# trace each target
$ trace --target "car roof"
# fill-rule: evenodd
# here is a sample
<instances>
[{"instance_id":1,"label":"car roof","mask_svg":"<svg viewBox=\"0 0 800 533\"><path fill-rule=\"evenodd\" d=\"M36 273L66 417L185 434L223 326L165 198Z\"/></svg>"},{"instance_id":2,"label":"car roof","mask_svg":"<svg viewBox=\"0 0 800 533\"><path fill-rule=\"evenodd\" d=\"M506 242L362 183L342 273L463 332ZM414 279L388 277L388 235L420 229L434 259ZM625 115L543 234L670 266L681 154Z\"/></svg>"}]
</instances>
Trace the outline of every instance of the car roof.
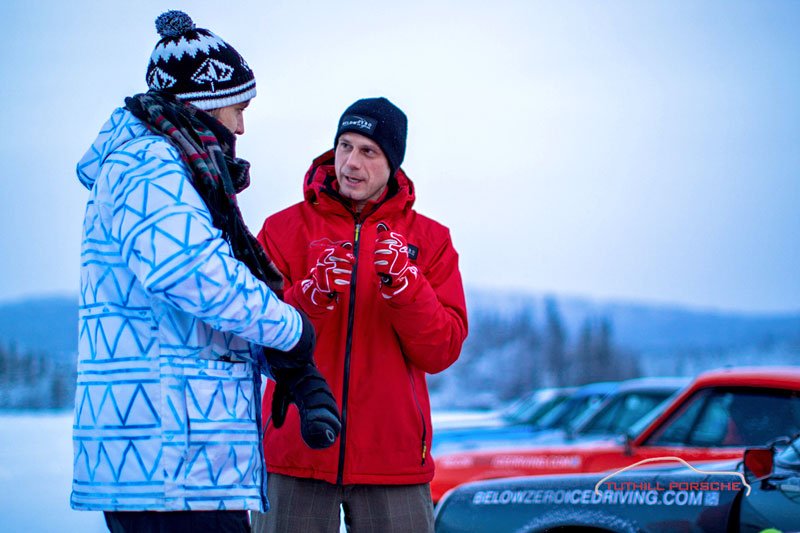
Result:
<instances>
[{"instance_id":1,"label":"car roof","mask_svg":"<svg viewBox=\"0 0 800 533\"><path fill-rule=\"evenodd\" d=\"M690 377L651 377L649 378L636 378L627 380L620 383L618 392L623 392L633 390L677 390L686 386L692 381Z\"/></svg>"},{"instance_id":2,"label":"car roof","mask_svg":"<svg viewBox=\"0 0 800 533\"><path fill-rule=\"evenodd\" d=\"M580 386L573 394L572 397L580 397L600 393L608 393L617 390L620 384L619 382L596 382Z\"/></svg>"},{"instance_id":3,"label":"car roof","mask_svg":"<svg viewBox=\"0 0 800 533\"><path fill-rule=\"evenodd\" d=\"M723 384L729 386L753 386L776 387L800 388L800 366L751 366L747 367L734 367L718 369L705 372L699 375L694 382L693 387L706 386L712 386L718 384Z\"/></svg>"},{"instance_id":4,"label":"car roof","mask_svg":"<svg viewBox=\"0 0 800 533\"><path fill-rule=\"evenodd\" d=\"M570 395L576 391L578 387L542 387L529 392L520 396L519 400L526 399L532 399L536 398L547 399Z\"/></svg>"}]
</instances>

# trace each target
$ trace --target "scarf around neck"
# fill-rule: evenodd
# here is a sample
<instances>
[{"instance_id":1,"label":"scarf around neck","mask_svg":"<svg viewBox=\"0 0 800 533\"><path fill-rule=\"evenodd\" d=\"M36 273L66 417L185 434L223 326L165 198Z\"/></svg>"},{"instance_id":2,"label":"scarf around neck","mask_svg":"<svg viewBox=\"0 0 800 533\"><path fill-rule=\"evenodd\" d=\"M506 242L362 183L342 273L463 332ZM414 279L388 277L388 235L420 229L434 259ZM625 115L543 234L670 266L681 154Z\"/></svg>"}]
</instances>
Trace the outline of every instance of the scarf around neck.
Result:
<instances>
[{"instance_id":1,"label":"scarf around neck","mask_svg":"<svg viewBox=\"0 0 800 533\"><path fill-rule=\"evenodd\" d=\"M200 109L177 100L169 94L153 91L125 98L126 108L151 130L167 138L178 151L181 158L191 171L191 181L210 212L214 226L220 230L232 249L234 256L246 265L255 276L281 296L283 286L283 277L245 224L235 196L249 185L249 162L235 157L235 135L213 117Z\"/></svg>"}]
</instances>

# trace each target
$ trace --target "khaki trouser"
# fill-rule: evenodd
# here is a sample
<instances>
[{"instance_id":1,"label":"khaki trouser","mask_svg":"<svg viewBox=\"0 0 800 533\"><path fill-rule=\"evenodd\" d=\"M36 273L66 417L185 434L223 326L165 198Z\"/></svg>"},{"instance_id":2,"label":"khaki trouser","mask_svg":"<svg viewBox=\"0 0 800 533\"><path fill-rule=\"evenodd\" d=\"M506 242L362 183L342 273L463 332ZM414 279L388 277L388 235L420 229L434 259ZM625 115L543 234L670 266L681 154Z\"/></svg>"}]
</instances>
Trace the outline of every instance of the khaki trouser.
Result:
<instances>
[{"instance_id":1,"label":"khaki trouser","mask_svg":"<svg viewBox=\"0 0 800 533\"><path fill-rule=\"evenodd\" d=\"M433 508L429 484L409 485L353 485L339 486L318 480L297 478L275 474L268 474L268 496L270 503L270 511L266 513L252 513L252 532L257 533L337 533L340 529L340 505L344 512L344 517L350 533L433 533Z\"/></svg>"}]
</instances>

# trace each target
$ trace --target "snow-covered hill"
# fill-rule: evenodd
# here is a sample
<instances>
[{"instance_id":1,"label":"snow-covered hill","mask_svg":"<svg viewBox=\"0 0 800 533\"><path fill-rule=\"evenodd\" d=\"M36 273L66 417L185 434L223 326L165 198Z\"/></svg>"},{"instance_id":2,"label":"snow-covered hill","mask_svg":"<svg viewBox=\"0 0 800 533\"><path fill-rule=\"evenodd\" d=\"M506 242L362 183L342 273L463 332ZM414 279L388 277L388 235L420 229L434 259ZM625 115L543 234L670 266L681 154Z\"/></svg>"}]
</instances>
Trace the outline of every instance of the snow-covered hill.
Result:
<instances>
[{"instance_id":1,"label":"snow-covered hill","mask_svg":"<svg viewBox=\"0 0 800 533\"><path fill-rule=\"evenodd\" d=\"M618 379L640 375L669 375L692 376L703 370L727 364L800 364L800 312L789 314L755 314L684 308L657 304L604 301L508 290L502 291L470 288L466 291L471 330L461 357L450 369L429 379L433 405L438 408L459 407L494 407L538 386L582 383L599 379ZM50 296L0 304L0 348L25 356L28 352L58 359L60 364L72 364L77 347L77 296ZM19 398L22 391L6 391L10 397ZM0 367L0 382L10 369Z\"/></svg>"}]
</instances>

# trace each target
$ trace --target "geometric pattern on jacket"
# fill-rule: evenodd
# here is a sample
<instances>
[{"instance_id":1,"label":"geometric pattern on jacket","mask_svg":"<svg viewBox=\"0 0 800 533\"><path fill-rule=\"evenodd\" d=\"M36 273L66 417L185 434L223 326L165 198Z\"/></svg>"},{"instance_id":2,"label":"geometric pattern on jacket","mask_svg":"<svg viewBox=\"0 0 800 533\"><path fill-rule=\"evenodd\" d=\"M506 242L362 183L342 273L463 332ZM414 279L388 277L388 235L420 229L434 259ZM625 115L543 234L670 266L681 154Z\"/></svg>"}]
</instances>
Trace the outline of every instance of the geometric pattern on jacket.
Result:
<instances>
[{"instance_id":1,"label":"geometric pattern on jacket","mask_svg":"<svg viewBox=\"0 0 800 533\"><path fill-rule=\"evenodd\" d=\"M74 461L72 508L90 510L266 510L265 475L260 437L260 377L255 369L251 343L287 350L298 341L301 329L299 315L236 260L190 180L190 175L176 149L164 138L151 132L125 109L116 110L76 169L80 180L90 191L84 222L81 261L78 374L73 433Z\"/></svg>"}]
</instances>

